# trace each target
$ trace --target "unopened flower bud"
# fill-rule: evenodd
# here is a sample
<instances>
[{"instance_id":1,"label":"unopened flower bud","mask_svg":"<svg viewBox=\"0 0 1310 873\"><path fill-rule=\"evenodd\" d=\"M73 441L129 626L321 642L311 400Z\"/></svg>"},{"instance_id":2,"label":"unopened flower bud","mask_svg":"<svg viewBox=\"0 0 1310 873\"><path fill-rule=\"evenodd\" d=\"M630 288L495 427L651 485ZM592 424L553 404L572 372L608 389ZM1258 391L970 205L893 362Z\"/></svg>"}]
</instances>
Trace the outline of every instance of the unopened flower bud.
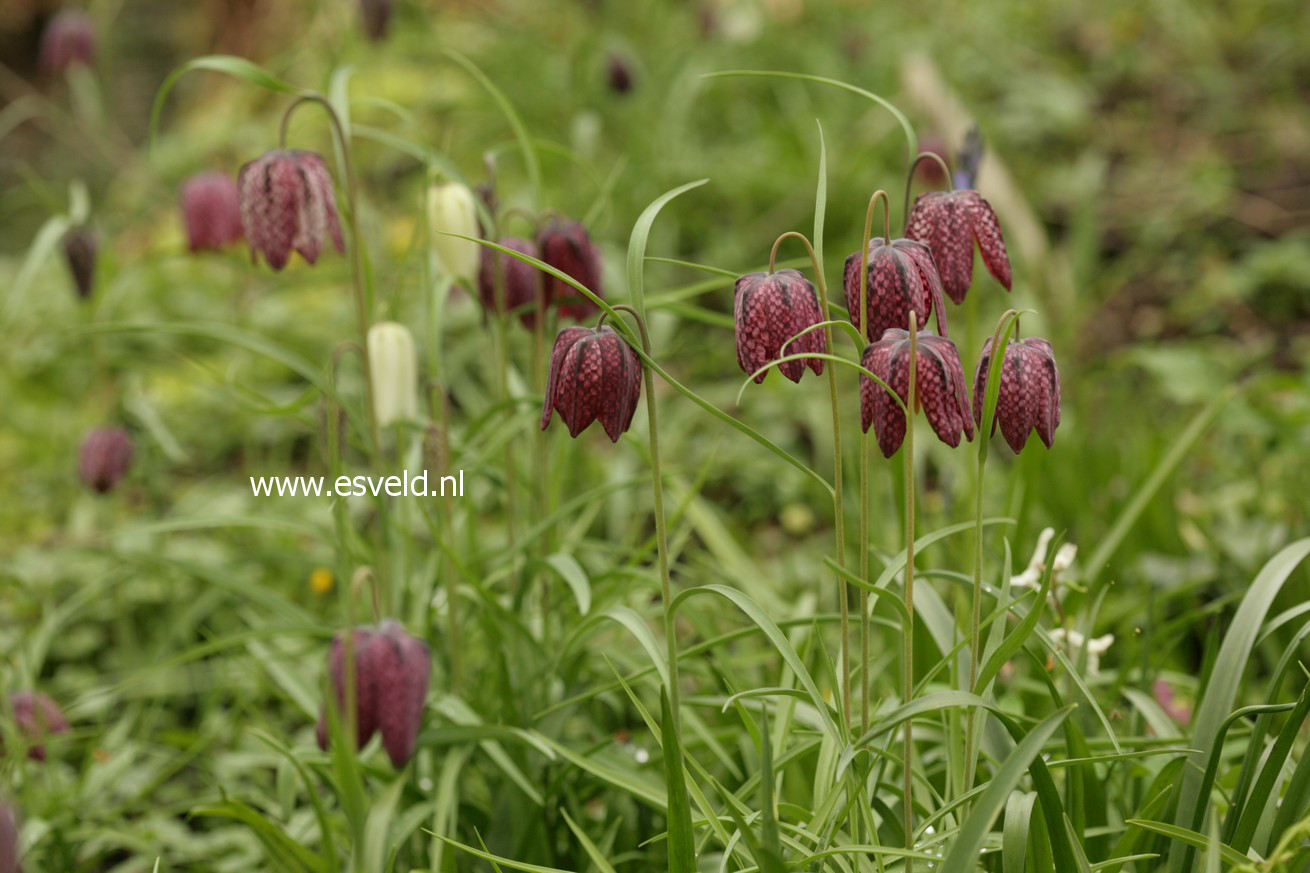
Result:
<instances>
[{"instance_id":1,"label":"unopened flower bud","mask_svg":"<svg viewBox=\"0 0 1310 873\"><path fill-rule=\"evenodd\" d=\"M623 56L616 54L610 57L607 66L607 76L610 89L620 95L625 95L630 92L633 86L633 76L630 64Z\"/></svg>"},{"instance_id":2,"label":"unopened flower bud","mask_svg":"<svg viewBox=\"0 0 1310 873\"><path fill-rule=\"evenodd\" d=\"M380 41L386 37L390 19L393 9L393 0L360 0L362 20L365 32L369 39L375 42Z\"/></svg>"},{"instance_id":3,"label":"unopened flower bud","mask_svg":"<svg viewBox=\"0 0 1310 873\"><path fill-rule=\"evenodd\" d=\"M86 437L81 448L79 466L80 477L85 484L100 493L108 493L129 469L134 453L133 445L130 435L120 427L109 426L94 429Z\"/></svg>"},{"instance_id":4,"label":"unopened flower bud","mask_svg":"<svg viewBox=\"0 0 1310 873\"><path fill-rule=\"evenodd\" d=\"M74 286L79 298L83 300L89 299L94 288L98 250L98 240L94 231L88 226L78 225L68 229L63 237L62 243L66 261L74 282Z\"/></svg>"},{"instance_id":5,"label":"unopened flower bud","mask_svg":"<svg viewBox=\"0 0 1310 873\"><path fill-rule=\"evenodd\" d=\"M451 182L432 186L428 189L427 200L428 218L432 247L444 272L452 278L471 282L477 279L480 261L480 244L458 236L479 237L478 215L473 192L463 184Z\"/></svg>"},{"instance_id":6,"label":"unopened flower bud","mask_svg":"<svg viewBox=\"0 0 1310 873\"><path fill-rule=\"evenodd\" d=\"M40 65L48 71L60 72L75 64L89 65L93 63L95 51L95 36L92 20L88 14L79 10L65 10L55 15L49 22L43 32L40 51Z\"/></svg>"},{"instance_id":7,"label":"unopened flower bud","mask_svg":"<svg viewBox=\"0 0 1310 873\"><path fill-rule=\"evenodd\" d=\"M417 358L412 334L405 326L395 322L377 322L369 329L367 341L370 378L375 415L379 426L385 426L398 421L411 421L418 417Z\"/></svg>"}]
</instances>

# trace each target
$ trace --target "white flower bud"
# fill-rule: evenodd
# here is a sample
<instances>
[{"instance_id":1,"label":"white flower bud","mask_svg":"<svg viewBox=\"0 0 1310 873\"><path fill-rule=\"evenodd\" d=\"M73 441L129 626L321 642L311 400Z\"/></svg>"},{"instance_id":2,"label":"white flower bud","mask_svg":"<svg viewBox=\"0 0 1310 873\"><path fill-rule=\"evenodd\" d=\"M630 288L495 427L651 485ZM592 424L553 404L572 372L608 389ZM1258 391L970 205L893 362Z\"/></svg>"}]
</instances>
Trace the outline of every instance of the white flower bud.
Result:
<instances>
[{"instance_id":1,"label":"white flower bud","mask_svg":"<svg viewBox=\"0 0 1310 873\"><path fill-rule=\"evenodd\" d=\"M1065 543L1060 546L1052 560L1052 573L1056 576L1068 570L1072 565L1077 553L1077 545L1070 543Z\"/></svg>"},{"instance_id":2,"label":"white flower bud","mask_svg":"<svg viewBox=\"0 0 1310 873\"><path fill-rule=\"evenodd\" d=\"M378 322L370 328L367 340L371 388L375 415L379 426L385 426L397 421L415 420L418 416L417 357L412 336L407 328L397 322Z\"/></svg>"},{"instance_id":3,"label":"white flower bud","mask_svg":"<svg viewBox=\"0 0 1310 873\"><path fill-rule=\"evenodd\" d=\"M1099 673L1099 658L1106 653L1114 640L1113 633L1094 638L1086 638L1080 631L1057 628L1050 633L1052 640L1066 652L1072 662L1085 646L1087 656L1086 667L1089 676Z\"/></svg>"},{"instance_id":4,"label":"white flower bud","mask_svg":"<svg viewBox=\"0 0 1310 873\"><path fill-rule=\"evenodd\" d=\"M1042 574L1044 570L1047 551L1055 532L1052 528L1046 528L1040 533L1031 559L1027 567L1022 573L1011 578L1011 586L1015 588L1026 588L1035 589L1039 587Z\"/></svg>"},{"instance_id":5,"label":"white flower bud","mask_svg":"<svg viewBox=\"0 0 1310 873\"><path fill-rule=\"evenodd\" d=\"M432 247L442 268L449 277L471 281L476 281L480 264L480 247L478 243L448 235L455 234L471 237L481 237L473 192L465 185L453 183L434 185L428 189L427 198L428 218Z\"/></svg>"}]
</instances>

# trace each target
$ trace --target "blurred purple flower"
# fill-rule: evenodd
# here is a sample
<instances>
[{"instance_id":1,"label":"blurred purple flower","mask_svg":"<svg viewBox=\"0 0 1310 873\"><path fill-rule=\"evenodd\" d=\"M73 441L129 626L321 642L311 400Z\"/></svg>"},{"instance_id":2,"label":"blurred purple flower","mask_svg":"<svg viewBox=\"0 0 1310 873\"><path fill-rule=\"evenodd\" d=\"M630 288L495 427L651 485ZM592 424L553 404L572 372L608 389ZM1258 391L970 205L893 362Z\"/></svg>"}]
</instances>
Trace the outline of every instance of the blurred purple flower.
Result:
<instances>
[{"instance_id":1,"label":"blurred purple flower","mask_svg":"<svg viewBox=\"0 0 1310 873\"><path fill-rule=\"evenodd\" d=\"M190 177L182 186L180 195L181 209L190 251L218 250L242 237L242 221L236 182L229 175L216 171L208 171Z\"/></svg>"},{"instance_id":2,"label":"blurred purple flower","mask_svg":"<svg viewBox=\"0 0 1310 873\"><path fill-rule=\"evenodd\" d=\"M512 312L521 308L520 317L524 325L530 328L536 324L536 303L542 288L542 273L536 268L518 259L485 246L480 246L480 266L478 278L479 297L486 312L495 314L499 308L500 299L497 287L497 260L499 260L500 280L504 282L504 300L507 311ZM536 257L538 252L532 242L518 237L507 237L500 240L499 244L520 253Z\"/></svg>"},{"instance_id":3,"label":"blurred purple flower","mask_svg":"<svg viewBox=\"0 0 1310 873\"><path fill-rule=\"evenodd\" d=\"M14 714L16 726L28 745L27 755L30 759L44 761L47 755L44 739L50 735L67 732L71 727L61 708L45 693L21 691L9 694L9 702Z\"/></svg>"},{"instance_id":4,"label":"blurred purple flower","mask_svg":"<svg viewBox=\"0 0 1310 873\"><path fill-rule=\"evenodd\" d=\"M65 259L73 279L76 292L81 300L88 300L94 289L98 252L98 238L94 231L86 225L77 225L68 229L61 240Z\"/></svg>"},{"instance_id":5,"label":"blurred purple flower","mask_svg":"<svg viewBox=\"0 0 1310 873\"><path fill-rule=\"evenodd\" d=\"M393 9L393 0L360 0L361 13L365 32L370 40L376 42L383 40L387 35L389 23Z\"/></svg>"},{"instance_id":6,"label":"blurred purple flower","mask_svg":"<svg viewBox=\"0 0 1310 873\"><path fill-rule=\"evenodd\" d=\"M238 194L243 228L254 258L258 252L275 271L285 268L293 248L311 265L316 262L326 239L330 237L338 251L345 250L331 177L322 157L316 153L299 150L274 150L243 166L238 174Z\"/></svg>"},{"instance_id":7,"label":"blurred purple flower","mask_svg":"<svg viewBox=\"0 0 1310 873\"><path fill-rule=\"evenodd\" d=\"M129 469L134 453L133 441L127 431L115 425L93 429L85 438L80 451L79 470L82 481L89 487L100 493L108 493Z\"/></svg>"},{"instance_id":8,"label":"blurred purple flower","mask_svg":"<svg viewBox=\"0 0 1310 873\"><path fill-rule=\"evenodd\" d=\"M610 56L607 66L607 78L610 89L620 95L625 95L630 92L633 86L633 74L629 62L621 55L615 54Z\"/></svg>"},{"instance_id":9,"label":"blurred purple flower","mask_svg":"<svg viewBox=\"0 0 1310 873\"><path fill-rule=\"evenodd\" d=\"M539 231L536 241L540 259L551 266L571 277L598 297L603 297L602 282L602 265L599 251L580 222L562 218L551 218ZM597 311L597 307L569 284L556 277L547 275L545 279L545 292L548 303L558 300L568 301L559 306L561 315L575 319L582 319Z\"/></svg>"},{"instance_id":10,"label":"blurred purple flower","mask_svg":"<svg viewBox=\"0 0 1310 873\"><path fill-rule=\"evenodd\" d=\"M40 63L47 71L60 72L75 64L89 65L93 63L95 52L95 34L91 17L85 12L78 10L65 10L57 14L48 22L42 36L40 51Z\"/></svg>"}]
</instances>

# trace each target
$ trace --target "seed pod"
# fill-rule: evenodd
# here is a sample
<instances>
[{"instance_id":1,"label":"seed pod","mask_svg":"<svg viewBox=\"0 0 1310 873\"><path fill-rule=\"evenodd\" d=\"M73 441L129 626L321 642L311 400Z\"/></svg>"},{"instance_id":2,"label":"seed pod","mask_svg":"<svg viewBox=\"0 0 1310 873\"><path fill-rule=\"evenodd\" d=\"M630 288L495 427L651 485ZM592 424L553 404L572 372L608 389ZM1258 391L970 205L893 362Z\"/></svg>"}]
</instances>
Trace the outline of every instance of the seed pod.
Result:
<instances>
[{"instance_id":1,"label":"seed pod","mask_svg":"<svg viewBox=\"0 0 1310 873\"><path fill-rule=\"evenodd\" d=\"M431 672L431 658L429 648L425 642L407 633L397 621L389 620L382 623L373 639L373 685L375 690L376 722L382 736L382 742L394 767L401 768L408 762L416 749Z\"/></svg>"},{"instance_id":2,"label":"seed pod","mask_svg":"<svg viewBox=\"0 0 1310 873\"><path fill-rule=\"evenodd\" d=\"M52 734L65 733L70 729L70 724L60 708L49 696L42 692L11 692L9 699L18 731L27 743L27 755L31 760L46 761L47 751L43 741Z\"/></svg>"},{"instance_id":3,"label":"seed pod","mask_svg":"<svg viewBox=\"0 0 1310 873\"><path fill-rule=\"evenodd\" d=\"M480 237L480 227L473 192L463 184L453 182L432 186L428 189L427 204L431 244L443 271L452 278L471 282L476 279L480 263L480 244L448 234L472 237Z\"/></svg>"},{"instance_id":4,"label":"seed pod","mask_svg":"<svg viewBox=\"0 0 1310 873\"><path fill-rule=\"evenodd\" d=\"M575 437L598 418L614 443L630 426L641 392L642 364L636 353L607 325L595 329L574 325L559 332L553 348L541 424L543 430L548 426L553 412L558 412L568 427L571 436Z\"/></svg>"},{"instance_id":5,"label":"seed pod","mask_svg":"<svg viewBox=\"0 0 1310 873\"><path fill-rule=\"evenodd\" d=\"M93 429L84 440L80 452L79 467L80 477L85 484L101 494L111 490L129 469L134 453L133 441L127 431L119 427L110 426Z\"/></svg>"},{"instance_id":6,"label":"seed pod","mask_svg":"<svg viewBox=\"0 0 1310 873\"><path fill-rule=\"evenodd\" d=\"M57 14L49 21L42 35L40 54L40 65L49 72L60 72L76 64L92 65L95 53L95 34L92 20L88 14L79 10L66 10Z\"/></svg>"},{"instance_id":7,"label":"seed pod","mask_svg":"<svg viewBox=\"0 0 1310 873\"><path fill-rule=\"evenodd\" d=\"M383 40L387 34L390 19L393 9L393 0L360 0L361 13L364 30L367 36L371 41L376 42Z\"/></svg>"},{"instance_id":8,"label":"seed pod","mask_svg":"<svg viewBox=\"0 0 1310 873\"><path fill-rule=\"evenodd\" d=\"M255 261L258 253L276 272L286 267L293 249L311 264L315 263L329 237L339 252L345 249L331 177L323 158L316 153L299 150L274 150L244 165L239 172L237 183L242 225Z\"/></svg>"},{"instance_id":9,"label":"seed pod","mask_svg":"<svg viewBox=\"0 0 1310 873\"><path fill-rule=\"evenodd\" d=\"M867 302L865 331L869 341L877 341L890 329L908 329L910 310L917 314L920 325L926 325L930 314L936 312L938 331L944 338L947 334L941 282L927 246L909 239L897 239L888 244L880 236L869 240L866 298ZM858 251L846 258L843 282L848 311L853 325L859 328L860 274L861 257Z\"/></svg>"},{"instance_id":10,"label":"seed pod","mask_svg":"<svg viewBox=\"0 0 1310 873\"><path fill-rule=\"evenodd\" d=\"M951 340L922 331L917 338L916 397L934 431L943 442L952 447L959 446L961 435L970 440L974 437L974 423L969 414L969 401L957 348ZM902 444L906 430L906 412L889 396L885 388L862 374L861 379L862 428L866 433L873 424L881 451L890 458ZM908 381L911 351L908 331L890 328L880 341L866 346L862 358L862 365L894 390L903 403L908 403Z\"/></svg>"},{"instance_id":11,"label":"seed pod","mask_svg":"<svg viewBox=\"0 0 1310 873\"><path fill-rule=\"evenodd\" d=\"M377 322L369 329L367 340L371 393L377 424L384 427L396 421L411 421L418 418L417 358L412 335L404 325L394 322Z\"/></svg>"},{"instance_id":12,"label":"seed pod","mask_svg":"<svg viewBox=\"0 0 1310 873\"><path fill-rule=\"evenodd\" d=\"M1012 283L1011 267L998 220L990 204L975 190L953 190L928 192L918 195L909 215L906 231L907 237L927 244L937 265L946 294L957 304L962 303L971 285L974 262L974 242L976 238L988 270L1009 291Z\"/></svg>"},{"instance_id":13,"label":"seed pod","mask_svg":"<svg viewBox=\"0 0 1310 873\"><path fill-rule=\"evenodd\" d=\"M236 182L226 174L216 171L208 171L191 177L182 186L180 195L181 211L190 251L218 250L242 237L242 221Z\"/></svg>"},{"instance_id":14,"label":"seed pod","mask_svg":"<svg viewBox=\"0 0 1310 873\"><path fill-rule=\"evenodd\" d=\"M536 303L542 291L542 273L536 268L509 255L497 252L483 245L478 280L479 296L485 311L490 314L499 312L500 294L497 288L498 280L504 283L504 300L507 311L512 312L522 309L519 314L523 324L531 329L536 323ZM536 258L538 252L532 242L518 237L507 237L500 240L499 245ZM499 258L500 273L498 278L496 266Z\"/></svg>"},{"instance_id":15,"label":"seed pod","mask_svg":"<svg viewBox=\"0 0 1310 873\"><path fill-rule=\"evenodd\" d=\"M20 873L20 837L17 813L10 804L4 800L0 798L0 873Z\"/></svg>"},{"instance_id":16,"label":"seed pod","mask_svg":"<svg viewBox=\"0 0 1310 873\"><path fill-rule=\"evenodd\" d=\"M356 666L355 674L355 710L357 749L362 749L372 737L377 728L375 649L373 645L375 634L370 628L360 627L353 630L354 662ZM340 719L344 711L347 687L345 645L343 634L339 633L334 636L329 657L329 674L337 713ZM317 738L320 748L326 751L329 745L329 725L325 709L317 724ZM341 726L344 732L345 726L344 720Z\"/></svg>"},{"instance_id":17,"label":"seed pod","mask_svg":"<svg viewBox=\"0 0 1310 873\"><path fill-rule=\"evenodd\" d=\"M1008 445L1017 453L1024 447L1031 431L1036 430L1043 443L1050 449L1060 418L1060 386L1058 370L1050 343L1045 339L1030 337L1008 343L1002 365L992 434L999 426ZM975 373L973 408L973 419L981 427L986 378L990 365L992 342L990 336L985 342Z\"/></svg>"},{"instance_id":18,"label":"seed pod","mask_svg":"<svg viewBox=\"0 0 1310 873\"><path fill-rule=\"evenodd\" d=\"M599 251L581 224L568 219L552 218L546 222L538 234L536 241L541 260L571 277L598 297L604 297L602 286L602 264ZM557 277L546 275L545 290L547 302L566 301L559 305L560 315L580 320L596 312L598 307L570 285Z\"/></svg>"},{"instance_id":19,"label":"seed pod","mask_svg":"<svg viewBox=\"0 0 1310 873\"><path fill-rule=\"evenodd\" d=\"M784 269L771 274L761 272L748 274L738 279L735 286L734 316L738 365L749 375L767 364L789 354L827 351L822 330L811 330L784 348L785 344L803 330L824 321L814 286L796 270ZM823 372L824 360L811 358L788 361L777 366L784 376L798 383L807 365L817 375ZM764 371L755 376L756 383L762 382L768 373Z\"/></svg>"},{"instance_id":20,"label":"seed pod","mask_svg":"<svg viewBox=\"0 0 1310 873\"><path fill-rule=\"evenodd\" d=\"M62 243L66 261L73 279L76 292L81 301L89 299L94 288L98 249L98 240L94 231L88 226L78 225L68 229L63 236Z\"/></svg>"}]
</instances>

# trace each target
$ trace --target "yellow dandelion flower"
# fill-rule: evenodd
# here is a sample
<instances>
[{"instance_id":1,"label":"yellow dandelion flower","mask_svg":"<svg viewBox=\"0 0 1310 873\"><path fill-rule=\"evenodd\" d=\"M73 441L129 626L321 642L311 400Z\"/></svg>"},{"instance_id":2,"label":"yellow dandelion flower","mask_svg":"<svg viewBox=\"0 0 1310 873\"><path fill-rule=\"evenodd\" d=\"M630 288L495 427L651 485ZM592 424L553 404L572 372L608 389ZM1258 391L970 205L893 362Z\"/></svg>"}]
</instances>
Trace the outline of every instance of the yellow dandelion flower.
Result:
<instances>
[{"instance_id":1,"label":"yellow dandelion flower","mask_svg":"<svg viewBox=\"0 0 1310 873\"><path fill-rule=\"evenodd\" d=\"M309 584L311 589L315 594L324 595L331 591L333 584L333 574L331 570L325 567L319 566L312 571L309 578Z\"/></svg>"}]
</instances>

